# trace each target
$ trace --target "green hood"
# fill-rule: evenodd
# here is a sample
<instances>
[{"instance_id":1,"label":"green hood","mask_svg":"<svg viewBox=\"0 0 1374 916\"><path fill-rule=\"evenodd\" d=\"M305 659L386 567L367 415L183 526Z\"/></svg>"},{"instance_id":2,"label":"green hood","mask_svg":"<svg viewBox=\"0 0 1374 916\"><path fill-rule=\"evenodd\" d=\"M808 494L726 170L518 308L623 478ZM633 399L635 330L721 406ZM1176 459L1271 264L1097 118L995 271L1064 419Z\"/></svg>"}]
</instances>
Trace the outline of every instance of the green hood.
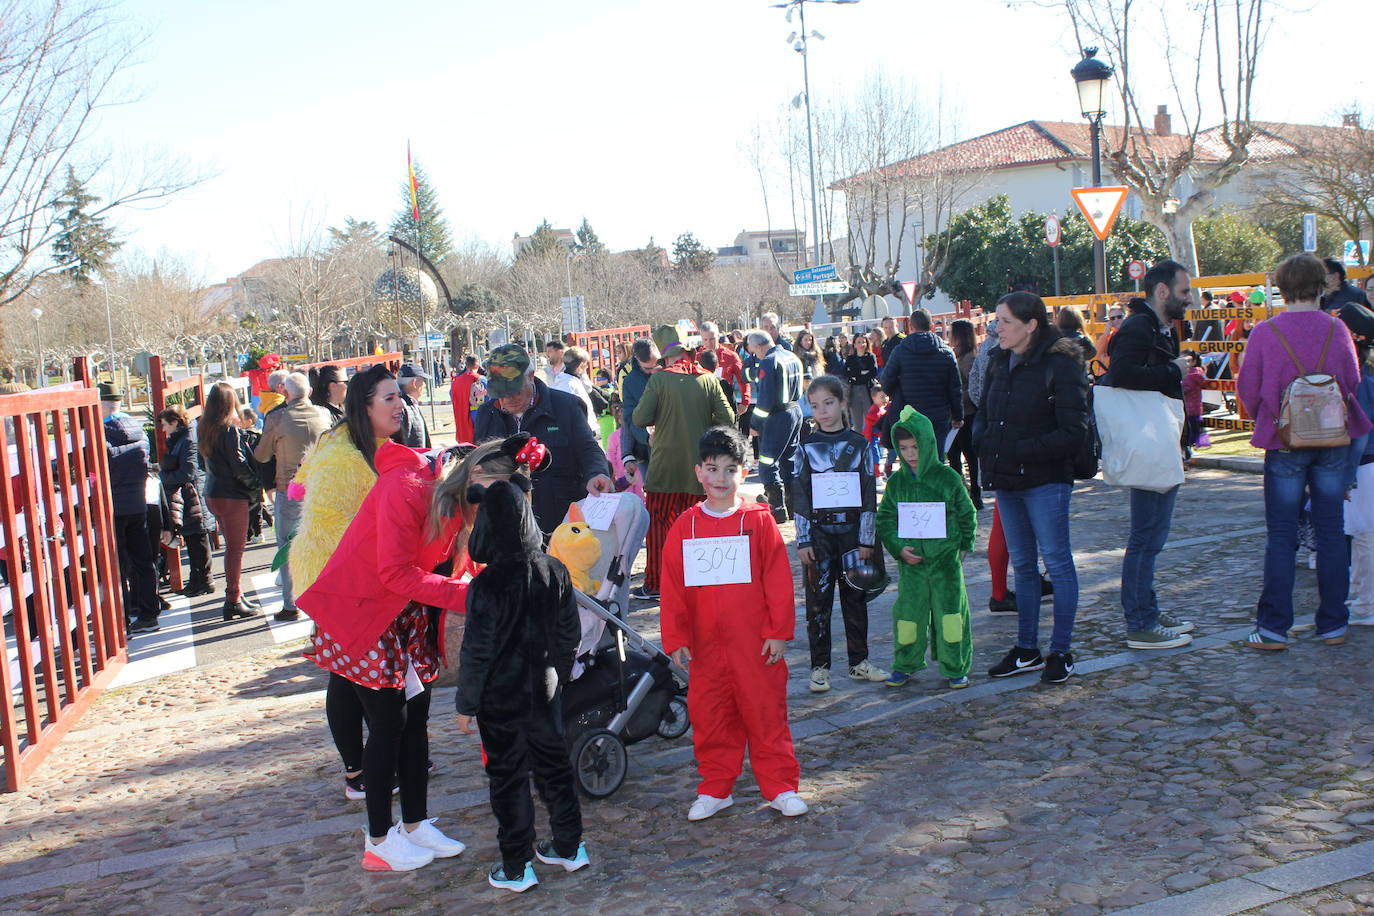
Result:
<instances>
[{"instance_id":1,"label":"green hood","mask_svg":"<svg viewBox=\"0 0 1374 916\"><path fill-rule=\"evenodd\" d=\"M915 438L919 452L918 477L926 477L933 466L939 464L938 455L933 428L929 420L910 405L903 407L898 420L892 427L892 441L894 449L898 448L896 431L903 428ZM903 469L907 467L903 460ZM900 461L900 451L898 455Z\"/></svg>"}]
</instances>

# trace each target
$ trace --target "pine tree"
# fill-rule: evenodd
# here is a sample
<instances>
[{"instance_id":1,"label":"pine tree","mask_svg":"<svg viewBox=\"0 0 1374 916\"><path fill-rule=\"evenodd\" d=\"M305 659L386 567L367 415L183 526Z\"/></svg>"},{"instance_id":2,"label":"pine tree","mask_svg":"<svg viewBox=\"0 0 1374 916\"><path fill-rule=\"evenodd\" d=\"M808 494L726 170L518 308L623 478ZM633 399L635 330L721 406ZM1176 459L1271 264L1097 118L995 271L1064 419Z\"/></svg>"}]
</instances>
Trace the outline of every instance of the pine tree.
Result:
<instances>
[{"instance_id":1,"label":"pine tree","mask_svg":"<svg viewBox=\"0 0 1374 916\"><path fill-rule=\"evenodd\" d=\"M672 255L674 270L681 277L706 273L714 265L715 254L708 249L690 232L684 232L675 241Z\"/></svg>"},{"instance_id":2,"label":"pine tree","mask_svg":"<svg viewBox=\"0 0 1374 916\"><path fill-rule=\"evenodd\" d=\"M343 248L353 244L372 245L380 244L382 240L379 228L375 222L368 220L357 220L351 217L346 217L343 228L331 227L327 229L330 239L329 245L333 248Z\"/></svg>"},{"instance_id":3,"label":"pine tree","mask_svg":"<svg viewBox=\"0 0 1374 916\"><path fill-rule=\"evenodd\" d=\"M82 285L89 284L95 275L106 270L123 243L115 240L115 230L107 225L103 217L90 214L90 209L103 199L88 192L84 182L78 179L73 167L69 164L66 184L60 196L52 205L61 212L55 221L61 230L52 245L53 259L62 266L59 271L75 283Z\"/></svg>"},{"instance_id":4,"label":"pine tree","mask_svg":"<svg viewBox=\"0 0 1374 916\"><path fill-rule=\"evenodd\" d=\"M575 251L579 254L594 256L603 255L606 251L604 244L600 242L599 238L589 223L588 219L584 217L580 226L576 233L577 240L575 246Z\"/></svg>"},{"instance_id":5,"label":"pine tree","mask_svg":"<svg viewBox=\"0 0 1374 916\"><path fill-rule=\"evenodd\" d=\"M566 247L547 220L543 220L536 228L530 237L530 241L520 253L519 258L537 258L552 252L566 252Z\"/></svg>"},{"instance_id":6,"label":"pine tree","mask_svg":"<svg viewBox=\"0 0 1374 916\"><path fill-rule=\"evenodd\" d=\"M450 226L438 202L437 193L420 164L416 161L414 168L416 179L416 198L420 215L420 221L417 244L417 226L413 215L409 181L404 179L401 186L402 206L390 225L390 232L416 247L437 266L453 253Z\"/></svg>"}]
</instances>

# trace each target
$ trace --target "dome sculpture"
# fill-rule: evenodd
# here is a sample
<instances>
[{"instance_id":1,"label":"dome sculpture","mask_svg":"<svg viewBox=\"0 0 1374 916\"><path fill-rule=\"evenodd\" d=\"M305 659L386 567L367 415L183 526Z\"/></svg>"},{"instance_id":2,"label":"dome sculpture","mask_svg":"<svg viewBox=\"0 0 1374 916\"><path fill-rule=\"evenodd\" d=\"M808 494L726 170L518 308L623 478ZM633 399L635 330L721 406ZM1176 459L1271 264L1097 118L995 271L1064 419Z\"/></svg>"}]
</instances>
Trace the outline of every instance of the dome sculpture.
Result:
<instances>
[{"instance_id":1,"label":"dome sculpture","mask_svg":"<svg viewBox=\"0 0 1374 916\"><path fill-rule=\"evenodd\" d=\"M434 281L422 270L409 266L389 268L380 274L374 283L373 292L377 301L384 306L415 308L435 309L438 303L438 293Z\"/></svg>"}]
</instances>

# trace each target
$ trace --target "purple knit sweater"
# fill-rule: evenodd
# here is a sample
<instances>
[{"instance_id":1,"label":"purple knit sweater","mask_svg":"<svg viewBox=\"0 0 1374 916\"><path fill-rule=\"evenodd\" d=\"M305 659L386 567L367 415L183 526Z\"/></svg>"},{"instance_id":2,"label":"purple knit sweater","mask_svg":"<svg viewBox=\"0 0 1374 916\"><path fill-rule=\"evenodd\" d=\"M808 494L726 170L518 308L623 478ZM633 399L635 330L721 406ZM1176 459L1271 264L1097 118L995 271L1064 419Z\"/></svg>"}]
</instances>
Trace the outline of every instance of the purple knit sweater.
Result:
<instances>
[{"instance_id":1,"label":"purple knit sweater","mask_svg":"<svg viewBox=\"0 0 1374 916\"><path fill-rule=\"evenodd\" d=\"M1284 448L1277 432L1276 418L1286 386L1300 374L1272 329L1276 325L1308 372L1316 372L1329 327L1335 324L1335 332L1322 371L1335 377L1348 399L1349 417L1347 427L1352 440L1371 431L1371 423L1352 395L1361 381L1352 337L1343 323L1326 313L1316 310L1282 313L1257 325L1249 335L1237 384L1239 398L1256 423L1250 444L1265 450Z\"/></svg>"}]
</instances>

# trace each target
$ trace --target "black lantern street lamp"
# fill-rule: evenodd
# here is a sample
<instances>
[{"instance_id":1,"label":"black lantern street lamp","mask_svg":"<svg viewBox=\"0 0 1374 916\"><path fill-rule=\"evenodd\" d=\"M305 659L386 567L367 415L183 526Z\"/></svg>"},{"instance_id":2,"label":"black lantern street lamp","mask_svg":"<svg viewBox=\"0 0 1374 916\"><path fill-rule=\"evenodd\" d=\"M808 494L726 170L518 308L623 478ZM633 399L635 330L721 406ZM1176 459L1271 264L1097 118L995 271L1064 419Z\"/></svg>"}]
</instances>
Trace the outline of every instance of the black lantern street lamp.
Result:
<instances>
[{"instance_id":1,"label":"black lantern street lamp","mask_svg":"<svg viewBox=\"0 0 1374 916\"><path fill-rule=\"evenodd\" d=\"M1092 188L1102 187L1100 140L1103 120L1106 114L1106 101L1110 82L1114 72L1112 67L1096 58L1097 48L1089 47L1083 49L1083 58L1072 68L1071 73L1076 84L1082 116L1090 123L1091 144ZM1096 292L1100 295L1106 292L1105 246L1101 240L1095 240L1093 254Z\"/></svg>"}]
</instances>

